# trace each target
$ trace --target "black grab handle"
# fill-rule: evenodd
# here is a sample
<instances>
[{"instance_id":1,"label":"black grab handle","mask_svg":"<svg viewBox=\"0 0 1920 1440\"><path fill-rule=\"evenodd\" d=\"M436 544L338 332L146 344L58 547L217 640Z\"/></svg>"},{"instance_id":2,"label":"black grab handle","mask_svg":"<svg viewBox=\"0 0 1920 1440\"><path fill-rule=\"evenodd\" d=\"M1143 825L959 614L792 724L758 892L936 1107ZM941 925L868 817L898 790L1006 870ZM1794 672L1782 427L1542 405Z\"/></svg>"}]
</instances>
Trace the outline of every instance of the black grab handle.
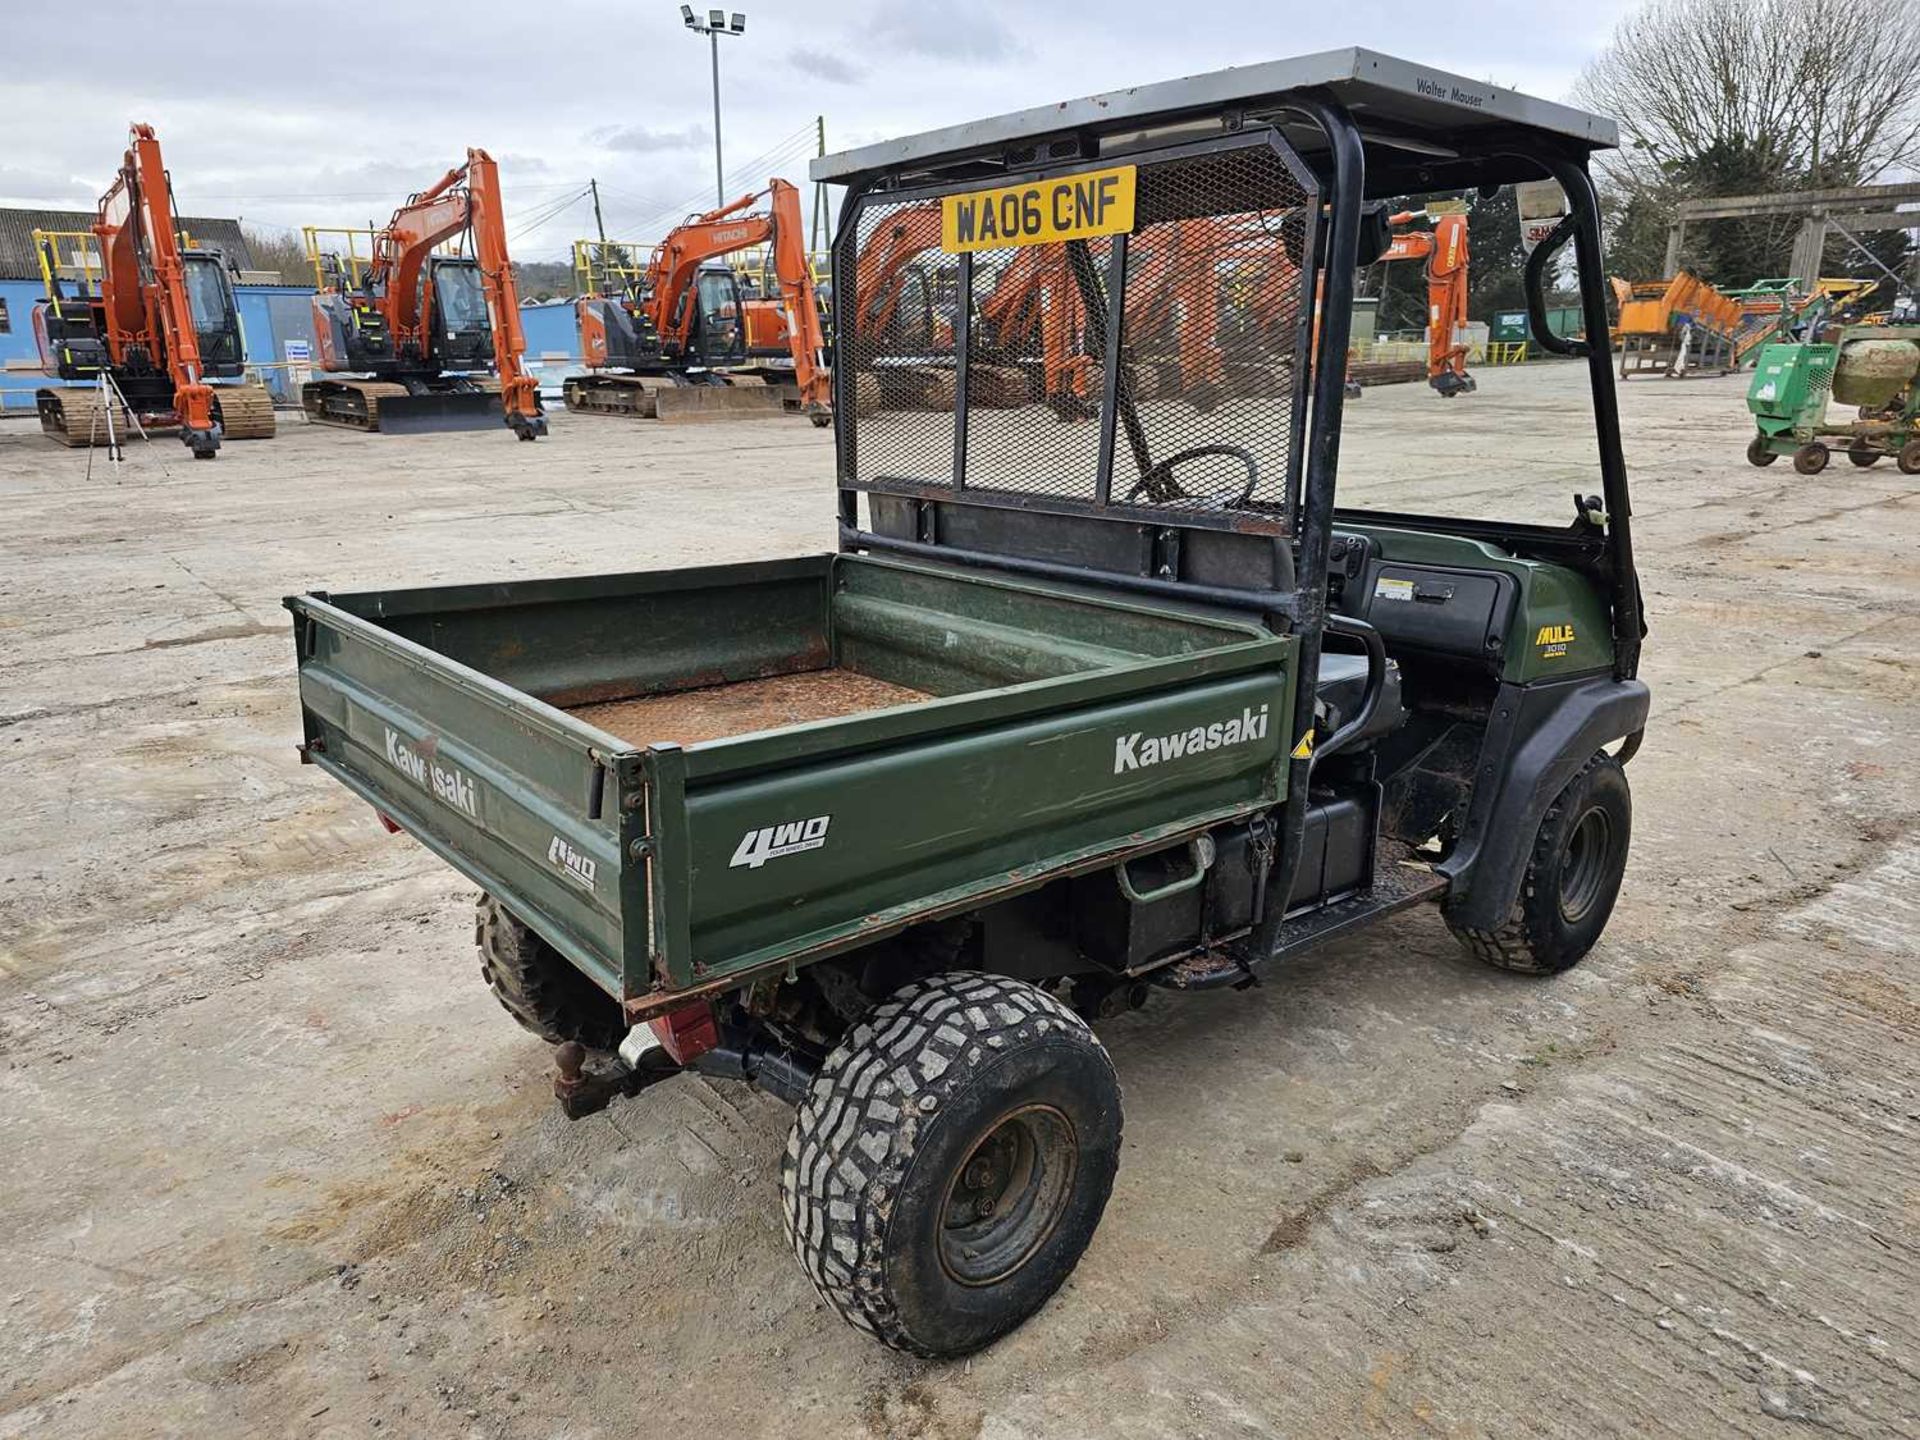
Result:
<instances>
[{"instance_id":1,"label":"black grab handle","mask_svg":"<svg viewBox=\"0 0 1920 1440\"><path fill-rule=\"evenodd\" d=\"M1590 342L1585 339L1573 339L1562 337L1553 332L1548 320L1544 298L1544 279L1547 268L1556 254L1574 236L1577 226L1577 215L1569 214L1539 243L1527 258L1524 274L1524 291L1532 337L1544 349L1555 354L1571 357L1586 357L1590 352Z\"/></svg>"}]
</instances>

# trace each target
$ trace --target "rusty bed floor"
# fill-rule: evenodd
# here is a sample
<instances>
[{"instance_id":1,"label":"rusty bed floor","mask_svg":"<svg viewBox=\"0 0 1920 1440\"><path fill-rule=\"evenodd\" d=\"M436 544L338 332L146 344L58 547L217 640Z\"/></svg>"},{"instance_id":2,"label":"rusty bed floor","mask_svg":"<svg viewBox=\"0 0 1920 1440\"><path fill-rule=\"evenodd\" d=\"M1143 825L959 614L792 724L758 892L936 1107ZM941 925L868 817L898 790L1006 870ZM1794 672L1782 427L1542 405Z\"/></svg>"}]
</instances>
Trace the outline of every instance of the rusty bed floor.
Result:
<instances>
[{"instance_id":1,"label":"rusty bed floor","mask_svg":"<svg viewBox=\"0 0 1920 1440\"><path fill-rule=\"evenodd\" d=\"M668 741L685 745L928 700L929 694L840 668L755 679L716 686L572 707L569 713L636 746Z\"/></svg>"}]
</instances>

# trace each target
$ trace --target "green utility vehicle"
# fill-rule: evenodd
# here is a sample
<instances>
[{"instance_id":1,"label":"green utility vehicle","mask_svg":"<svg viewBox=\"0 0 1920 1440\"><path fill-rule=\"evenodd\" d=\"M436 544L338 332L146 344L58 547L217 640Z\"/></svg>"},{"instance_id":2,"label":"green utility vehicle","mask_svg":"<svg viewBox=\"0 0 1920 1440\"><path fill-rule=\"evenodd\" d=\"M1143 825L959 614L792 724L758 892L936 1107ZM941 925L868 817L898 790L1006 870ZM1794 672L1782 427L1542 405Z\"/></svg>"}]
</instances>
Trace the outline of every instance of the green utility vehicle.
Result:
<instances>
[{"instance_id":1,"label":"green utility vehicle","mask_svg":"<svg viewBox=\"0 0 1920 1440\"><path fill-rule=\"evenodd\" d=\"M1771 465L1780 455L1791 455L1797 472L1811 476L1825 469L1833 448L1843 448L1854 465L1868 467L1890 454L1904 474L1920 474L1920 326L1858 325L1843 328L1832 342L1771 343L1763 348L1746 399L1757 426L1746 455L1755 466ZM1830 401L1857 407L1856 418L1846 421L1829 420Z\"/></svg>"},{"instance_id":2,"label":"green utility vehicle","mask_svg":"<svg viewBox=\"0 0 1920 1440\"><path fill-rule=\"evenodd\" d=\"M1362 50L1345 50L1116 92L820 159L812 178L847 190L836 250L838 553L759 563L597 577L292 597L306 756L483 888L477 935L486 978L513 1016L558 1045L556 1091L577 1114L686 1070L747 1079L799 1106L780 1178L787 1229L803 1268L842 1316L891 1345L934 1356L975 1350L1041 1307L1078 1261L1108 1200L1121 1145L1120 1086L1090 1023L1169 993L1281 983L1299 953L1431 901L1473 956L1508 970L1551 975L1579 961L1608 922L1627 857L1631 808L1623 766L1641 742L1649 692L1635 677L1643 631L1612 377L1598 213L1586 159L1615 138L1611 122ZM1389 245L1386 198L1550 178L1570 204L1526 267L1533 334L1545 349L1585 357L1601 491L1546 526L1335 509L1354 274ZM950 385L898 384L853 310L915 247L942 254L958 273L953 319L914 366L950 371ZM1008 277L1040 277L1048 352L1026 390L989 370L982 296ZM1563 339L1544 321L1543 278L1572 241L1588 340ZM1055 404L1054 380L1080 384L1081 405Z\"/></svg>"}]
</instances>

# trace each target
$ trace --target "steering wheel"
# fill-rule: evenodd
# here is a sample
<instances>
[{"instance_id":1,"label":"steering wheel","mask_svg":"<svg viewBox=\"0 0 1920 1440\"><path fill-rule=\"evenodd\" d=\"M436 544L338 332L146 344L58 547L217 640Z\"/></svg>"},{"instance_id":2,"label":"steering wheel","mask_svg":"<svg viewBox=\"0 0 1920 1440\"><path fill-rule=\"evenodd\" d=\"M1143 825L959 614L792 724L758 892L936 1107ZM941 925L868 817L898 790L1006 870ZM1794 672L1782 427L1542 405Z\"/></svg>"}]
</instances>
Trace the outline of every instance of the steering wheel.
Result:
<instances>
[{"instance_id":1,"label":"steering wheel","mask_svg":"<svg viewBox=\"0 0 1920 1440\"><path fill-rule=\"evenodd\" d=\"M1212 443L1185 449L1163 459L1144 472L1126 494L1125 501L1129 504L1144 493L1147 500L1156 504L1194 498L1180 486L1173 473L1175 467L1193 460L1215 456L1227 457L1240 461L1248 472L1245 484L1233 498L1224 503L1231 505L1244 505L1250 501L1259 479L1259 468L1255 457L1243 447L1224 443Z\"/></svg>"}]
</instances>

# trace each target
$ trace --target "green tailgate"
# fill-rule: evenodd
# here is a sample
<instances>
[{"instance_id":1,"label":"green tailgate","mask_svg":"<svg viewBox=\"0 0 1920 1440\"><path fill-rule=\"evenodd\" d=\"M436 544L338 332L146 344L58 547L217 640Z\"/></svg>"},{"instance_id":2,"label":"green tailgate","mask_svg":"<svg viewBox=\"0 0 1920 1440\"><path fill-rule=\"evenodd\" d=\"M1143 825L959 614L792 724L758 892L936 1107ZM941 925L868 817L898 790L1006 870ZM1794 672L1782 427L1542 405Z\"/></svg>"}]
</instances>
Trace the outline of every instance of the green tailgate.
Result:
<instances>
[{"instance_id":1,"label":"green tailgate","mask_svg":"<svg viewBox=\"0 0 1920 1440\"><path fill-rule=\"evenodd\" d=\"M645 887L629 883L622 860L622 830L640 831L637 811L623 817L618 798L623 784L638 790L641 758L574 720L480 673L315 597L289 599L295 615L307 757L489 892L508 900L517 913L608 991L621 994L629 926L645 931Z\"/></svg>"},{"instance_id":2,"label":"green tailgate","mask_svg":"<svg viewBox=\"0 0 1920 1440\"><path fill-rule=\"evenodd\" d=\"M310 757L508 905L636 1013L656 1008L674 993L846 949L908 922L1103 863L1282 800L1295 642L1250 623L1035 584L858 557L821 557L751 566L371 596L293 598ZM688 746L631 746L433 647L441 638L468 660L539 656L542 692L566 704L582 696L668 690L657 656L671 640L682 687L840 664L933 694L926 702ZM557 665L558 643L522 644L562 614L580 659Z\"/></svg>"}]
</instances>

